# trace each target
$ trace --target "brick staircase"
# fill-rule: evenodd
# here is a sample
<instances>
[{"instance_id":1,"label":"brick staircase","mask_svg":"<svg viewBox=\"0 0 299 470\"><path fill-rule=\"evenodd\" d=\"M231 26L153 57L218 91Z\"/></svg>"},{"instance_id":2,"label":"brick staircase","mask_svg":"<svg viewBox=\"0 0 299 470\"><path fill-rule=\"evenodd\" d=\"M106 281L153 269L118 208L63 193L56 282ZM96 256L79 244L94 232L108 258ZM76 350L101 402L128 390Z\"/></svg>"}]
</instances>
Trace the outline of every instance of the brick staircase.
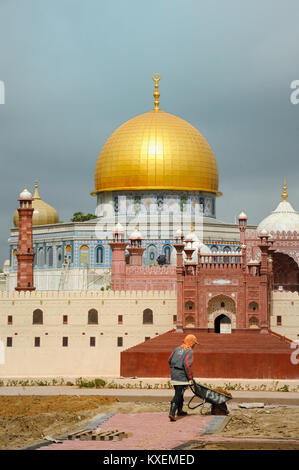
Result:
<instances>
[{"instance_id":1,"label":"brick staircase","mask_svg":"<svg viewBox=\"0 0 299 470\"><path fill-rule=\"evenodd\" d=\"M299 365L292 364L290 342L284 338L280 338L270 333L262 334L257 330L233 330L231 334L219 334L199 329L186 329L182 334L173 330L122 352L121 357L121 375L125 377L170 377L170 371L168 363L168 359L173 349L181 344L186 334L195 334L200 344L194 348L193 372L195 377L214 378L271 379L299 379Z\"/></svg>"}]
</instances>

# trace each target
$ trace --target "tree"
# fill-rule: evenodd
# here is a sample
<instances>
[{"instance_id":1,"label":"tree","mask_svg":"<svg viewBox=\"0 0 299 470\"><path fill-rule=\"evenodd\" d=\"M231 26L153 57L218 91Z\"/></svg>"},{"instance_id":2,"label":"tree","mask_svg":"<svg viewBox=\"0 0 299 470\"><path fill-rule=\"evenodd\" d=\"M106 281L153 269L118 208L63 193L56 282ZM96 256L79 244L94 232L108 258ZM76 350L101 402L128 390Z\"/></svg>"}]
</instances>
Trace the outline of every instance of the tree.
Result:
<instances>
[{"instance_id":1,"label":"tree","mask_svg":"<svg viewBox=\"0 0 299 470\"><path fill-rule=\"evenodd\" d=\"M94 219L98 218L97 217L96 215L89 213L85 215L81 212L79 211L74 213L72 218L71 221L74 222L82 222Z\"/></svg>"}]
</instances>

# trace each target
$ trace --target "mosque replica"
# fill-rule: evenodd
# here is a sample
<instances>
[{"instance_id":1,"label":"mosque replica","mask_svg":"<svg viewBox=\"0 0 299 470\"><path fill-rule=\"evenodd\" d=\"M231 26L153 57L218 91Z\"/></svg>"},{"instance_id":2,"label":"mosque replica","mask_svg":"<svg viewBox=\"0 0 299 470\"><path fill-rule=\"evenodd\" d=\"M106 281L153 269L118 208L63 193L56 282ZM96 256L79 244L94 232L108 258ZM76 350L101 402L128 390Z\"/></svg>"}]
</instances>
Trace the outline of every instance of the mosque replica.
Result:
<instances>
[{"instance_id":1,"label":"mosque replica","mask_svg":"<svg viewBox=\"0 0 299 470\"><path fill-rule=\"evenodd\" d=\"M91 194L97 198L96 218L82 222L60 223L57 211L41 199L37 181L33 195L25 188L20 195L9 240L10 256L4 264L5 287L0 294L1 333L0 340L0 377L49 377L110 376L167 377L169 373L167 360L170 352L187 332L195 332L199 340L198 359L193 368L196 376L204 377L299 379L298 361L291 360L299 335L299 215L288 201L286 182L283 187L282 200L274 211L257 226L247 226L247 216L242 209L237 223L224 223L216 219L216 200L221 194L218 190L218 168L212 149L199 131L185 120L161 110L159 106L159 75L155 73L154 109L127 121L112 133L101 150L95 167L95 187Z\"/></svg>"}]
</instances>

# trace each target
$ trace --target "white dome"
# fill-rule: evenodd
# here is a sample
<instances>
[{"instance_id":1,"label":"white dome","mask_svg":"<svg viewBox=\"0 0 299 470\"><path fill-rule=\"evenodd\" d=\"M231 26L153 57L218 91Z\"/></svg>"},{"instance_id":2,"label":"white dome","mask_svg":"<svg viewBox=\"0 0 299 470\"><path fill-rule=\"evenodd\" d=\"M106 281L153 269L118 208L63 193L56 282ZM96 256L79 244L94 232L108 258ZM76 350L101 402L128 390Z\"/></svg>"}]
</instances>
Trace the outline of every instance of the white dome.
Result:
<instances>
[{"instance_id":1,"label":"white dome","mask_svg":"<svg viewBox=\"0 0 299 470\"><path fill-rule=\"evenodd\" d=\"M137 229L135 229L129 237L130 240L142 240L143 238L141 232Z\"/></svg>"},{"instance_id":2,"label":"white dome","mask_svg":"<svg viewBox=\"0 0 299 470\"><path fill-rule=\"evenodd\" d=\"M203 243L199 242L197 246L197 250L200 249L200 255L210 255L211 253L211 251L209 247Z\"/></svg>"},{"instance_id":3,"label":"white dome","mask_svg":"<svg viewBox=\"0 0 299 470\"><path fill-rule=\"evenodd\" d=\"M23 200L32 199L32 195L28 190L26 186L25 186L24 190L20 193L19 199Z\"/></svg>"},{"instance_id":4,"label":"white dome","mask_svg":"<svg viewBox=\"0 0 299 470\"><path fill-rule=\"evenodd\" d=\"M117 223L114 228L113 233L124 233L124 229L122 225L119 223Z\"/></svg>"},{"instance_id":5,"label":"white dome","mask_svg":"<svg viewBox=\"0 0 299 470\"><path fill-rule=\"evenodd\" d=\"M264 230L269 233L272 232L295 232L299 233L299 214L293 208L291 204L288 201L284 200L279 203L276 209L257 226L257 232L260 233Z\"/></svg>"},{"instance_id":6,"label":"white dome","mask_svg":"<svg viewBox=\"0 0 299 470\"><path fill-rule=\"evenodd\" d=\"M238 217L239 220L246 219L247 221L247 216L245 212L242 210Z\"/></svg>"},{"instance_id":7,"label":"white dome","mask_svg":"<svg viewBox=\"0 0 299 470\"><path fill-rule=\"evenodd\" d=\"M181 238L183 235L183 231L182 233L181 229L178 229L175 233L175 238Z\"/></svg>"},{"instance_id":8,"label":"white dome","mask_svg":"<svg viewBox=\"0 0 299 470\"><path fill-rule=\"evenodd\" d=\"M192 231L186 236L185 241L186 242L197 242L199 241L197 236L194 231Z\"/></svg>"}]
</instances>

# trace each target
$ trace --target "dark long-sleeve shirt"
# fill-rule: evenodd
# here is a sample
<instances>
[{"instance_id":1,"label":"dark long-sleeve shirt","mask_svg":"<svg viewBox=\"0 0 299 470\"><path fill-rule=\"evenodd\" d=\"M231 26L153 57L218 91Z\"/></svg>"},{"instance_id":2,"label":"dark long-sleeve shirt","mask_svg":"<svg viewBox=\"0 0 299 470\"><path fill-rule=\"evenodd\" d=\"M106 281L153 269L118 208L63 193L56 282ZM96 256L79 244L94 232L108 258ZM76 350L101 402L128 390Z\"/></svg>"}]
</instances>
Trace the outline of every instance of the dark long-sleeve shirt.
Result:
<instances>
[{"instance_id":1,"label":"dark long-sleeve shirt","mask_svg":"<svg viewBox=\"0 0 299 470\"><path fill-rule=\"evenodd\" d=\"M175 382L189 383L189 381L193 379L193 373L191 367L193 359L193 350L189 349L185 350L184 348L180 346L175 349L170 356L168 361L171 368L171 380Z\"/></svg>"}]
</instances>

